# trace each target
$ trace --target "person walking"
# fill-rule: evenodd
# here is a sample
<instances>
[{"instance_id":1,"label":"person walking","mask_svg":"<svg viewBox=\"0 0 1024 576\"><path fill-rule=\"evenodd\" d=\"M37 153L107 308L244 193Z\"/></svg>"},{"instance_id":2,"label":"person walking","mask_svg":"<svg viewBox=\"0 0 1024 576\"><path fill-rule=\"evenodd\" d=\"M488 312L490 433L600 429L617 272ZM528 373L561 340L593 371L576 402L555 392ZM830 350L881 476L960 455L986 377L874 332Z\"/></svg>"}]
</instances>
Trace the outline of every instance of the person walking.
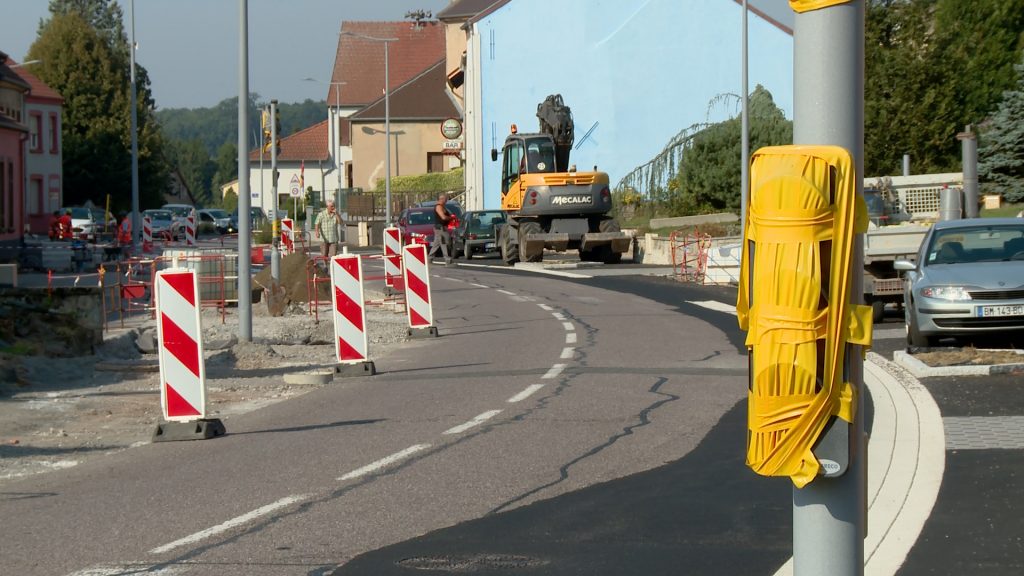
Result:
<instances>
[{"instance_id":1,"label":"person walking","mask_svg":"<svg viewBox=\"0 0 1024 576\"><path fill-rule=\"evenodd\" d=\"M321 251L322 256L329 257L337 254L340 240L340 227L343 223L339 213L337 213L334 200L328 200L325 209L320 212L317 217L315 223L315 232L322 242Z\"/></svg>"},{"instance_id":2,"label":"person walking","mask_svg":"<svg viewBox=\"0 0 1024 576\"><path fill-rule=\"evenodd\" d=\"M434 210L434 234L433 241L428 254L428 259L433 257L439 247L442 252L445 264L450 264L452 261L448 249L451 239L448 229L448 224L453 221L454 216L448 211L446 206L447 200L447 195L443 193L439 195L437 203Z\"/></svg>"}]
</instances>

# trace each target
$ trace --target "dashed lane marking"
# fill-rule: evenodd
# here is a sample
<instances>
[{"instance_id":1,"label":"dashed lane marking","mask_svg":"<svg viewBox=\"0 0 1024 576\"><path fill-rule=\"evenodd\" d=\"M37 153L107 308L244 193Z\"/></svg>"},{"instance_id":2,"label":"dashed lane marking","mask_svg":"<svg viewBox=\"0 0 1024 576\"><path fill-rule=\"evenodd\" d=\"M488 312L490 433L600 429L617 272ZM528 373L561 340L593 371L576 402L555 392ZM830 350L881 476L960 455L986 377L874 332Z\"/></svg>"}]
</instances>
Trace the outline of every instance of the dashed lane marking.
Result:
<instances>
[{"instance_id":1,"label":"dashed lane marking","mask_svg":"<svg viewBox=\"0 0 1024 576\"><path fill-rule=\"evenodd\" d=\"M534 384L529 386L525 389L507 400L508 403L516 403L524 400L545 386L542 384Z\"/></svg>"},{"instance_id":2,"label":"dashed lane marking","mask_svg":"<svg viewBox=\"0 0 1024 576\"><path fill-rule=\"evenodd\" d=\"M561 359L572 359L574 355L574 347L565 347L562 352L560 356Z\"/></svg>"},{"instance_id":3,"label":"dashed lane marking","mask_svg":"<svg viewBox=\"0 0 1024 576\"><path fill-rule=\"evenodd\" d=\"M736 310L735 305L727 304L711 300L705 301L687 301L688 304L692 304L712 310L736 315Z\"/></svg>"},{"instance_id":4,"label":"dashed lane marking","mask_svg":"<svg viewBox=\"0 0 1024 576\"><path fill-rule=\"evenodd\" d=\"M264 506L215 526L195 533L165 545L152 549L150 554L162 554L182 546L195 543L244 524L259 517L269 514L277 510L308 499L311 495L293 495Z\"/></svg>"},{"instance_id":5,"label":"dashed lane marking","mask_svg":"<svg viewBox=\"0 0 1024 576\"><path fill-rule=\"evenodd\" d=\"M575 330L574 325L570 322L563 322L563 326L566 331L573 331Z\"/></svg>"},{"instance_id":6,"label":"dashed lane marking","mask_svg":"<svg viewBox=\"0 0 1024 576\"><path fill-rule=\"evenodd\" d=\"M557 377L565 368L567 364L554 364L550 370L542 376L542 379L552 379Z\"/></svg>"},{"instance_id":7,"label":"dashed lane marking","mask_svg":"<svg viewBox=\"0 0 1024 576\"><path fill-rule=\"evenodd\" d=\"M549 312L554 310L553 309L552 307L545 304L539 304L539 306L542 310L549 311Z\"/></svg>"},{"instance_id":8,"label":"dashed lane marking","mask_svg":"<svg viewBox=\"0 0 1024 576\"><path fill-rule=\"evenodd\" d=\"M430 444L418 444L396 453L381 459L375 462L348 473L337 479L341 481L345 481L357 478L371 473L390 465L418 452L430 447Z\"/></svg>"},{"instance_id":9,"label":"dashed lane marking","mask_svg":"<svg viewBox=\"0 0 1024 576\"><path fill-rule=\"evenodd\" d=\"M479 415L467 422L449 429L444 432L445 435L459 434L479 425L500 413L502 410L490 410Z\"/></svg>"},{"instance_id":10,"label":"dashed lane marking","mask_svg":"<svg viewBox=\"0 0 1024 576\"><path fill-rule=\"evenodd\" d=\"M489 288L489 286L476 283L470 283L470 285L476 287L481 288L485 288L483 289Z\"/></svg>"},{"instance_id":11,"label":"dashed lane marking","mask_svg":"<svg viewBox=\"0 0 1024 576\"><path fill-rule=\"evenodd\" d=\"M503 294L511 296L515 296L517 295L513 292L507 291L508 290L497 289L496 291Z\"/></svg>"},{"instance_id":12,"label":"dashed lane marking","mask_svg":"<svg viewBox=\"0 0 1024 576\"><path fill-rule=\"evenodd\" d=\"M565 320L566 318L564 314L559 312L552 312L553 317L558 320Z\"/></svg>"},{"instance_id":13,"label":"dashed lane marking","mask_svg":"<svg viewBox=\"0 0 1024 576\"><path fill-rule=\"evenodd\" d=\"M566 344L575 344L577 341L577 336L575 332L571 332L566 334Z\"/></svg>"}]
</instances>

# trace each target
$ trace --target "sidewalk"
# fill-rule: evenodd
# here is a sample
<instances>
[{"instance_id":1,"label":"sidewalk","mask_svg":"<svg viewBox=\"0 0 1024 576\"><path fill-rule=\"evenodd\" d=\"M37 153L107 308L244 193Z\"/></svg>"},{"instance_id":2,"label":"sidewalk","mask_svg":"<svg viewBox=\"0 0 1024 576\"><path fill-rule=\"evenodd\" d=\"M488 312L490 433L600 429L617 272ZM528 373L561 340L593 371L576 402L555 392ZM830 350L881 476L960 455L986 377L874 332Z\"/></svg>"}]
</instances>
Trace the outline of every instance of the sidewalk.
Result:
<instances>
[{"instance_id":1,"label":"sidewalk","mask_svg":"<svg viewBox=\"0 0 1024 576\"><path fill-rule=\"evenodd\" d=\"M942 481L945 464L945 442L943 424L938 406L927 390L908 372L896 364L875 353L869 353L864 365L864 379L873 400L874 414L868 450L868 533L864 543L865 565L864 573L874 576L891 576L897 573L917 540L935 504ZM790 576L793 572L793 563L791 559L776 572L776 576Z\"/></svg>"}]
</instances>

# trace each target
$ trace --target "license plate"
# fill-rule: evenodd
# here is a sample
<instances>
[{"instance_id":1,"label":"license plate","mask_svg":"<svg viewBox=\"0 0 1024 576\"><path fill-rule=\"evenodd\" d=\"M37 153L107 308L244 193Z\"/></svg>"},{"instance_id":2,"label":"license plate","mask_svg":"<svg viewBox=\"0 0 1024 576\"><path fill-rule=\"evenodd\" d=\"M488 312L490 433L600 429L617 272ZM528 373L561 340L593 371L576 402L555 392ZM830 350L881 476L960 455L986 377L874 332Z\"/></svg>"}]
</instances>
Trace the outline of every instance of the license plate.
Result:
<instances>
[{"instance_id":1,"label":"license plate","mask_svg":"<svg viewBox=\"0 0 1024 576\"><path fill-rule=\"evenodd\" d=\"M492 242L484 244L484 249L487 250L491 250L495 249L495 243Z\"/></svg>"},{"instance_id":2,"label":"license plate","mask_svg":"<svg viewBox=\"0 0 1024 576\"><path fill-rule=\"evenodd\" d=\"M1020 316L1024 315L1024 305L1006 305L1002 306L980 306L976 308L976 313L977 317L993 317L1016 316Z\"/></svg>"}]
</instances>

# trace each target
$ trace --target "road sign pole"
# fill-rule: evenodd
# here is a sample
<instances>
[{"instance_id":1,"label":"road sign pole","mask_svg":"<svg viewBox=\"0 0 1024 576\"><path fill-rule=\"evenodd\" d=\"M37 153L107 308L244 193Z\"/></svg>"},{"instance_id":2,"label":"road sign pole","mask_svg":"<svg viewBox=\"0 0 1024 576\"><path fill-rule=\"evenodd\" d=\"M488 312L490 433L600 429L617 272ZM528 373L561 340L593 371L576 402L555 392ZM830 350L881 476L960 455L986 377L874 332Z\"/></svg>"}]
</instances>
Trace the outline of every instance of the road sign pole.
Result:
<instances>
[{"instance_id":1,"label":"road sign pole","mask_svg":"<svg viewBox=\"0 0 1024 576\"><path fill-rule=\"evenodd\" d=\"M251 312L251 259L250 212L251 198L250 194L248 140L247 136L248 116L248 107L242 103L248 103L248 55L247 0L239 0L240 20L238 107L238 215L238 293L239 339L250 343L252 339Z\"/></svg>"},{"instance_id":2,"label":"road sign pole","mask_svg":"<svg viewBox=\"0 0 1024 576\"><path fill-rule=\"evenodd\" d=\"M847 149L852 155L856 169L857 194L861 196L863 178L864 0L852 0L829 7L796 13L794 30L794 144L837 145ZM793 490L794 576L862 576L864 565L863 539L866 534L866 465L867 449L863 422L864 406L863 366L859 347L852 346L847 355L850 381L860 393L850 436L850 467L844 475L836 478L818 477L803 488ZM854 243L851 302L862 303L863 247L861 235L856 235Z\"/></svg>"},{"instance_id":3,"label":"road sign pole","mask_svg":"<svg viewBox=\"0 0 1024 576\"><path fill-rule=\"evenodd\" d=\"M277 142L278 138L277 129L277 100L271 100L271 171L272 175L271 192L273 198L274 216L272 223L271 258L271 270L272 290L276 291L280 281L280 255L278 247L278 216L280 209L278 191L277 152Z\"/></svg>"}]
</instances>

